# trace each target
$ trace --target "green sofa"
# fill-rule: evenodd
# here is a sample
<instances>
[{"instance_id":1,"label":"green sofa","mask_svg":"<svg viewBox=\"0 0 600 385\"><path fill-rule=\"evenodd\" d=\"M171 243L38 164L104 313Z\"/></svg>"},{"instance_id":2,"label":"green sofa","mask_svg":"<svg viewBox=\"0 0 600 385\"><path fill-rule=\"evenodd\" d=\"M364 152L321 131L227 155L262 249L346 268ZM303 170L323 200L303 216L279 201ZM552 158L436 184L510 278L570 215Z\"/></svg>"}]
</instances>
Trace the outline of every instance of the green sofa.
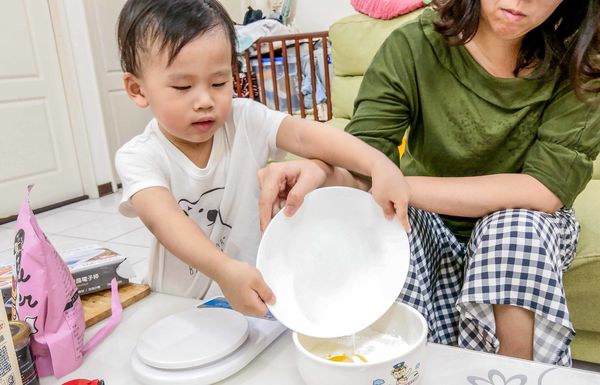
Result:
<instances>
[{"instance_id":1,"label":"green sofa","mask_svg":"<svg viewBox=\"0 0 600 385\"><path fill-rule=\"evenodd\" d=\"M574 205L581 228L577 256L571 267L564 277L564 281L571 317L577 333L572 346L574 359L600 363L600 281L600 242L600 159L595 161L594 178L578 198ZM354 100L357 94L364 73L380 45L393 30L416 17L422 11L417 11L391 20L377 20L364 15L355 15L346 17L336 22L330 27L329 36L332 46L332 59L334 74L331 89L333 113L332 125L342 128L347 124L352 114Z\"/></svg>"}]
</instances>

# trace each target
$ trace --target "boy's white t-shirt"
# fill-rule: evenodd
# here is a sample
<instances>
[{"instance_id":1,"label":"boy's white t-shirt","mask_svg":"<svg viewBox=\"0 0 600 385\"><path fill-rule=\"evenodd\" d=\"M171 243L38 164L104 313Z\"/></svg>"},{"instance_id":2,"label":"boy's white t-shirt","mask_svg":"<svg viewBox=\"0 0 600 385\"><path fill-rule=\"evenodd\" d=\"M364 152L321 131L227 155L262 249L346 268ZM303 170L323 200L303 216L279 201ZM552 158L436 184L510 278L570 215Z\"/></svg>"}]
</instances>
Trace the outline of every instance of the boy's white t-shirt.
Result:
<instances>
[{"instance_id":1,"label":"boy's white t-shirt","mask_svg":"<svg viewBox=\"0 0 600 385\"><path fill-rule=\"evenodd\" d=\"M116 154L116 165L123 187L123 197L118 209L123 215L132 217L137 216L129 199L136 193L146 188L160 186L168 189L186 215L193 219L214 244L229 256L254 265L260 237L258 205L259 191L257 171L266 165L268 159L280 159L285 154L276 148L276 136L279 127L286 114L272 110L250 99L233 99L231 113L224 126L215 132L210 156L206 168L200 169L194 164L162 134L155 119L150 121L143 132L126 143ZM182 296L202 298L211 284L211 279L177 258L167 250L153 236L148 273L146 280L155 291Z\"/></svg>"}]
</instances>

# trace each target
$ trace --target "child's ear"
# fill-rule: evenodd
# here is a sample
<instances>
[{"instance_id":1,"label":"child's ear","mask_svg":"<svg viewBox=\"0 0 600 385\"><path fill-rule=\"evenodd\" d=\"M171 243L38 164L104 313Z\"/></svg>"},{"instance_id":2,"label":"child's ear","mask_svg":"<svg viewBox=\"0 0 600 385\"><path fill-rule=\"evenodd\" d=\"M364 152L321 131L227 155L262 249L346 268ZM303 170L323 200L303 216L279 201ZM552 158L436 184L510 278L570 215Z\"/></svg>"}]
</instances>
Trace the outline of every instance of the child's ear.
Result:
<instances>
[{"instance_id":1,"label":"child's ear","mask_svg":"<svg viewBox=\"0 0 600 385\"><path fill-rule=\"evenodd\" d=\"M133 100L136 105L141 108L146 108L149 104L143 92L141 83L139 78L132 74L128 72L123 74L123 82L125 90L131 100Z\"/></svg>"}]
</instances>

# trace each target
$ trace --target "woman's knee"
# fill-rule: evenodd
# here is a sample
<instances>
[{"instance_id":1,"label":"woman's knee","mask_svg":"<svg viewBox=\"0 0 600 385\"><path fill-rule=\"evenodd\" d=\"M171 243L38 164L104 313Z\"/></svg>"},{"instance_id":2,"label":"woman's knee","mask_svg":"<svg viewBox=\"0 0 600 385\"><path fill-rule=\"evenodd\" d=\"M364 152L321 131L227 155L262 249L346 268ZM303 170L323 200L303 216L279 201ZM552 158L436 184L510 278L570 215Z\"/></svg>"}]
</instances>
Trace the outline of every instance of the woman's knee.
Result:
<instances>
[{"instance_id":1,"label":"woman's knee","mask_svg":"<svg viewBox=\"0 0 600 385\"><path fill-rule=\"evenodd\" d=\"M472 234L470 242L471 247L484 243L488 243L496 249L501 249L504 245L512 249L517 248L521 248L528 249L540 245L557 244L559 239L552 220L551 215L538 211L525 209L506 209L492 213L478 221Z\"/></svg>"}]
</instances>

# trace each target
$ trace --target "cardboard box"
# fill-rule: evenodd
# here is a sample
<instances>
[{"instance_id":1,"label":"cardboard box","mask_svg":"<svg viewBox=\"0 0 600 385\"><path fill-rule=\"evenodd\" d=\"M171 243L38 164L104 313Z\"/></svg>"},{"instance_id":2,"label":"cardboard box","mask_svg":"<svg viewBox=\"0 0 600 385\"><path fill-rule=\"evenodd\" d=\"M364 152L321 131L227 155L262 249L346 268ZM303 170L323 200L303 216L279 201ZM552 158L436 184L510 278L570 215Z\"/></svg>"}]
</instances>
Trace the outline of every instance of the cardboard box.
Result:
<instances>
[{"instance_id":1,"label":"cardboard box","mask_svg":"<svg viewBox=\"0 0 600 385\"><path fill-rule=\"evenodd\" d=\"M119 285L127 284L134 275L133 269L126 257L121 255L114 251L97 245L88 246L63 252L61 255L70 269L78 290L79 295L87 294L107 289L110 289L110 283L113 278L116 278Z\"/></svg>"},{"instance_id":2,"label":"cardboard box","mask_svg":"<svg viewBox=\"0 0 600 385\"><path fill-rule=\"evenodd\" d=\"M111 288L110 283L113 278L116 278L119 285L127 284L134 275L133 269L126 257L121 255L114 251L98 245L91 245L59 253L69 268L75 281L79 296ZM12 265L0 266L0 288L5 306L11 297L12 291Z\"/></svg>"}]
</instances>

